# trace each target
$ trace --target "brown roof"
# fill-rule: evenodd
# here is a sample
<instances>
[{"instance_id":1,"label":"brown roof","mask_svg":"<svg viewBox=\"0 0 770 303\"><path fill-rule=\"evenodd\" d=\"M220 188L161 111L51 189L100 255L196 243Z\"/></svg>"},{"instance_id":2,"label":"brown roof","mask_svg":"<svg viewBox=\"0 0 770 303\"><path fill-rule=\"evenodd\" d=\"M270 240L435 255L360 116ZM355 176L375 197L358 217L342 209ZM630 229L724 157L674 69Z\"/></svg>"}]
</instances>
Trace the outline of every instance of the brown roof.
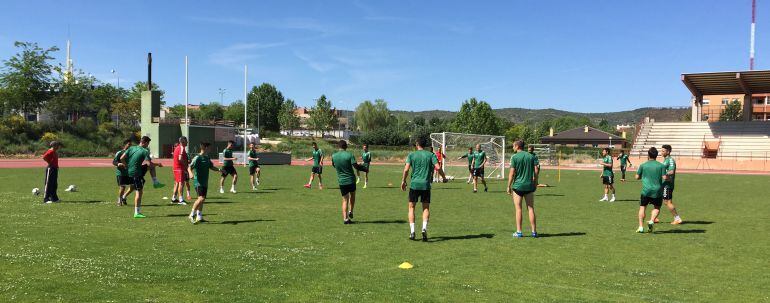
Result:
<instances>
[{"instance_id":1,"label":"brown roof","mask_svg":"<svg viewBox=\"0 0 770 303\"><path fill-rule=\"evenodd\" d=\"M693 96L714 95L756 94L770 93L770 70L757 70L753 71L720 72L702 73L682 74L681 79Z\"/></svg>"},{"instance_id":2,"label":"brown roof","mask_svg":"<svg viewBox=\"0 0 770 303\"><path fill-rule=\"evenodd\" d=\"M592 127L587 127L589 132L585 132L585 126L572 129L557 133L552 136L545 136L541 138L541 142L545 143L556 142L576 141L591 142L607 142L611 136L613 141L622 142L627 141L624 138Z\"/></svg>"}]
</instances>

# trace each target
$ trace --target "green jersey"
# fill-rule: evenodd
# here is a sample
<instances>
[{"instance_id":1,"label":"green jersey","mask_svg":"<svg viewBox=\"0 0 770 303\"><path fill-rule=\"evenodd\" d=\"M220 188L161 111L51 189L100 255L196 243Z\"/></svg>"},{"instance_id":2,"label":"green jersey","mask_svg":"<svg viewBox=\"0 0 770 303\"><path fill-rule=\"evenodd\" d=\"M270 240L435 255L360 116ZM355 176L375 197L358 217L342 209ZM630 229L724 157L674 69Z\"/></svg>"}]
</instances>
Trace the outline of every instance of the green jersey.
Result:
<instances>
[{"instance_id":1,"label":"green jersey","mask_svg":"<svg viewBox=\"0 0 770 303\"><path fill-rule=\"evenodd\" d=\"M648 161L640 165L637 170L637 175L641 176L642 186L641 195L646 197L655 198L660 198L662 194L662 178L666 171L665 165L655 160L648 160Z\"/></svg>"},{"instance_id":2,"label":"green jersey","mask_svg":"<svg viewBox=\"0 0 770 303\"><path fill-rule=\"evenodd\" d=\"M223 158L232 158L233 156L233 152L231 149L227 149L227 148L223 150ZM231 160L224 160L223 162L223 166L228 167L232 167L233 165L233 161Z\"/></svg>"},{"instance_id":3,"label":"green jersey","mask_svg":"<svg viewBox=\"0 0 770 303\"><path fill-rule=\"evenodd\" d=\"M473 159L475 160L475 164L474 168L479 168L483 167L484 163L486 160L486 155L484 151L478 151L473 154Z\"/></svg>"},{"instance_id":4,"label":"green jersey","mask_svg":"<svg viewBox=\"0 0 770 303\"><path fill-rule=\"evenodd\" d=\"M672 173L668 176L668 180L663 181L663 184L669 186L673 191L674 187L675 178L676 170L676 164L674 158L670 156L669 156L664 159L663 164L665 166L667 174Z\"/></svg>"},{"instance_id":5,"label":"green jersey","mask_svg":"<svg viewBox=\"0 0 770 303\"><path fill-rule=\"evenodd\" d=\"M533 152L531 153L530 153L534 158L534 162L536 167L540 167L539 159L535 153Z\"/></svg>"},{"instance_id":6,"label":"green jersey","mask_svg":"<svg viewBox=\"0 0 770 303\"><path fill-rule=\"evenodd\" d=\"M536 186L534 178L536 162L536 158L534 155L527 152L522 151L514 154L510 160L511 165L510 167L515 170L515 179L511 186L512 189L518 191L535 191Z\"/></svg>"},{"instance_id":7,"label":"green jersey","mask_svg":"<svg viewBox=\"0 0 770 303\"><path fill-rule=\"evenodd\" d=\"M368 164L371 162L371 152L367 151L362 153L362 159L363 163Z\"/></svg>"},{"instance_id":8,"label":"green jersey","mask_svg":"<svg viewBox=\"0 0 770 303\"><path fill-rule=\"evenodd\" d=\"M142 177L142 163L146 160L150 160L149 150L139 145L135 145L126 150L125 153L127 161L127 169L129 177Z\"/></svg>"},{"instance_id":9,"label":"green jersey","mask_svg":"<svg viewBox=\"0 0 770 303\"><path fill-rule=\"evenodd\" d=\"M253 158L257 158L257 152L254 150L250 150L248 153L248 157ZM249 160L249 167L254 167L258 165L258 161L256 160Z\"/></svg>"},{"instance_id":10,"label":"green jersey","mask_svg":"<svg viewBox=\"0 0 770 303\"><path fill-rule=\"evenodd\" d=\"M611 164L608 166L604 166L603 164L603 171L602 176L606 177L610 177L614 175L612 168L613 160L612 158L609 154L603 158L603 163L606 164Z\"/></svg>"},{"instance_id":11,"label":"green jersey","mask_svg":"<svg viewBox=\"0 0 770 303\"><path fill-rule=\"evenodd\" d=\"M125 150L119 150L115 155L113 159L113 163L116 167L116 176L119 176L124 177L128 176L128 172L126 168L121 168L117 166L121 161L120 160L121 157Z\"/></svg>"},{"instance_id":12,"label":"green jersey","mask_svg":"<svg viewBox=\"0 0 770 303\"><path fill-rule=\"evenodd\" d=\"M626 167L629 157L627 154L623 154L617 157L620 162L620 166L622 167Z\"/></svg>"},{"instance_id":13,"label":"green jersey","mask_svg":"<svg viewBox=\"0 0 770 303\"><path fill-rule=\"evenodd\" d=\"M431 190L432 173L434 170L435 166L438 162L436 155L426 150L419 150L408 154L406 161L411 167L411 174L410 189L417 190Z\"/></svg>"},{"instance_id":14,"label":"green jersey","mask_svg":"<svg viewBox=\"0 0 770 303\"><path fill-rule=\"evenodd\" d=\"M474 154L473 152L470 152L465 155L461 157L466 158L467 158L468 162L468 166L471 166L473 164Z\"/></svg>"},{"instance_id":15,"label":"green jersey","mask_svg":"<svg viewBox=\"0 0 770 303\"><path fill-rule=\"evenodd\" d=\"M356 164L355 158L350 152L343 150L337 152L332 155L332 166L336 169L338 180L339 185L350 185L355 183L356 178L353 165Z\"/></svg>"},{"instance_id":16,"label":"green jersey","mask_svg":"<svg viewBox=\"0 0 770 303\"><path fill-rule=\"evenodd\" d=\"M213 164L210 159L207 155L198 155L191 161L190 168L193 170L194 184L195 187L207 187L208 183L209 171L213 166Z\"/></svg>"},{"instance_id":17,"label":"green jersey","mask_svg":"<svg viewBox=\"0 0 770 303\"><path fill-rule=\"evenodd\" d=\"M320 167L320 163L322 156L323 158L323 154L322 150L318 149L312 152L313 163L313 167Z\"/></svg>"}]
</instances>

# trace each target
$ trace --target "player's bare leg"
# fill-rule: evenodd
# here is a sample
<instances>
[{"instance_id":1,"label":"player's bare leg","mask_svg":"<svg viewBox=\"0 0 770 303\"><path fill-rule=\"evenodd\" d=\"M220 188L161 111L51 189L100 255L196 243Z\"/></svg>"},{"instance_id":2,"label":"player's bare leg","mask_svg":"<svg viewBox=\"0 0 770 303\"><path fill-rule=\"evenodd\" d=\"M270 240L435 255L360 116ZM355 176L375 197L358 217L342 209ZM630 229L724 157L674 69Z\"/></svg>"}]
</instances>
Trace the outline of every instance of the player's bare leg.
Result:
<instances>
[{"instance_id":1,"label":"player's bare leg","mask_svg":"<svg viewBox=\"0 0 770 303\"><path fill-rule=\"evenodd\" d=\"M349 195L348 204L349 204L348 211L349 218L352 219L353 215L354 208L355 202L355 192L351 192Z\"/></svg>"},{"instance_id":2,"label":"player's bare leg","mask_svg":"<svg viewBox=\"0 0 770 303\"><path fill-rule=\"evenodd\" d=\"M536 218L534 204L534 193L529 193L523 197L526 203L528 209L528 213L531 227L532 237L536 237L537 233L536 224Z\"/></svg>"},{"instance_id":3,"label":"player's bare leg","mask_svg":"<svg viewBox=\"0 0 770 303\"><path fill-rule=\"evenodd\" d=\"M429 221L430 213L429 208L431 203L427 203L423 202L422 205L423 209L422 218L422 239L423 241L427 241L427 226Z\"/></svg>"},{"instance_id":4,"label":"player's bare leg","mask_svg":"<svg viewBox=\"0 0 770 303\"><path fill-rule=\"evenodd\" d=\"M523 197L515 193L513 193L513 203L515 208L515 212L516 234L520 234L522 230L522 220L523 220L521 204Z\"/></svg>"},{"instance_id":5,"label":"player's bare leg","mask_svg":"<svg viewBox=\"0 0 770 303\"><path fill-rule=\"evenodd\" d=\"M322 177L319 173L317 176L318 176L318 183L319 189L321 189L322 191L323 187L322 181Z\"/></svg>"},{"instance_id":6,"label":"player's bare leg","mask_svg":"<svg viewBox=\"0 0 770 303\"><path fill-rule=\"evenodd\" d=\"M230 192L232 193L236 193L236 192L235 188L238 180L238 174L234 174L232 180Z\"/></svg>"},{"instance_id":7,"label":"player's bare leg","mask_svg":"<svg viewBox=\"0 0 770 303\"><path fill-rule=\"evenodd\" d=\"M349 224L348 209L349 200L351 195L351 193L348 193L348 194L342 197L342 211L343 223L345 224Z\"/></svg>"},{"instance_id":8,"label":"player's bare leg","mask_svg":"<svg viewBox=\"0 0 770 303\"><path fill-rule=\"evenodd\" d=\"M670 211L674 219L674 220L670 223L675 225L677 224L681 224L682 221L678 213L675 205L672 200L664 200L664 203Z\"/></svg>"},{"instance_id":9,"label":"player's bare leg","mask_svg":"<svg viewBox=\"0 0 770 303\"><path fill-rule=\"evenodd\" d=\"M641 206L639 207L638 216L638 222L639 226L637 232L643 232L645 216L646 216L646 208L645 206Z\"/></svg>"},{"instance_id":10,"label":"player's bare leg","mask_svg":"<svg viewBox=\"0 0 770 303\"><path fill-rule=\"evenodd\" d=\"M473 178L473 192L475 193L477 192L478 178L478 177L474 175Z\"/></svg>"},{"instance_id":11,"label":"player's bare leg","mask_svg":"<svg viewBox=\"0 0 770 303\"><path fill-rule=\"evenodd\" d=\"M482 183L484 186L484 191L486 192L488 191L488 187L484 176L479 177L481 178Z\"/></svg>"},{"instance_id":12,"label":"player's bare leg","mask_svg":"<svg viewBox=\"0 0 770 303\"><path fill-rule=\"evenodd\" d=\"M408 206L408 221L410 225L410 239L413 240L415 239L415 204L417 203L409 201Z\"/></svg>"}]
</instances>

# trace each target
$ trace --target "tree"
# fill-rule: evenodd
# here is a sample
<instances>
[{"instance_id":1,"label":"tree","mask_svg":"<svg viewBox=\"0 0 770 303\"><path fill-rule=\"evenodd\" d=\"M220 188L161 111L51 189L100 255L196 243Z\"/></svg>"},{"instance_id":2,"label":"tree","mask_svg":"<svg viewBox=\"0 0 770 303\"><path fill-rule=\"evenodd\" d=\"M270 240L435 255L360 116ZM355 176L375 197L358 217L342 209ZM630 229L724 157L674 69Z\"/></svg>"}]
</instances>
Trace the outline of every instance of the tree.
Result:
<instances>
[{"instance_id":1,"label":"tree","mask_svg":"<svg viewBox=\"0 0 770 303\"><path fill-rule=\"evenodd\" d=\"M417 126L424 126L426 122L425 118L422 116L415 116L413 120L413 123Z\"/></svg>"},{"instance_id":2,"label":"tree","mask_svg":"<svg viewBox=\"0 0 770 303\"><path fill-rule=\"evenodd\" d=\"M378 99L373 103L368 100L363 101L362 103L358 105L355 111L354 116L357 128L362 131L366 132L382 128L388 126L388 120L391 115L386 103L383 99Z\"/></svg>"},{"instance_id":3,"label":"tree","mask_svg":"<svg viewBox=\"0 0 770 303\"><path fill-rule=\"evenodd\" d=\"M101 84L94 87L92 91L93 105L99 111L98 120L99 123L109 122L113 111L113 105L117 103L122 102L127 98L128 91L124 89L116 87L110 84Z\"/></svg>"},{"instance_id":4,"label":"tree","mask_svg":"<svg viewBox=\"0 0 770 303\"><path fill-rule=\"evenodd\" d=\"M59 50L56 46L46 49L40 48L37 43L23 42L15 42L14 46L22 50L9 59L4 61L2 71L0 75L0 100L4 100L3 114L12 111L26 114L36 112L53 96L52 77L53 66L48 62L54 59L52 53Z\"/></svg>"},{"instance_id":5,"label":"tree","mask_svg":"<svg viewBox=\"0 0 770 303\"><path fill-rule=\"evenodd\" d=\"M280 125L282 130L286 130L291 131L298 128L300 124L300 118L295 114L297 107L295 103L292 99L287 99L283 104L280 112L278 117Z\"/></svg>"},{"instance_id":6,"label":"tree","mask_svg":"<svg viewBox=\"0 0 770 303\"><path fill-rule=\"evenodd\" d=\"M724 109L720 115L719 120L722 121L741 121L743 118L742 106L740 102L736 100L728 104Z\"/></svg>"},{"instance_id":7,"label":"tree","mask_svg":"<svg viewBox=\"0 0 770 303\"><path fill-rule=\"evenodd\" d=\"M249 94L247 99L249 120L250 122L256 124L258 120L260 128L271 131L280 131L280 125L278 119L279 113L284 100L282 93L274 86L268 83L263 83L258 87L254 86ZM258 115L257 117L257 110L259 110Z\"/></svg>"},{"instance_id":8,"label":"tree","mask_svg":"<svg viewBox=\"0 0 770 303\"><path fill-rule=\"evenodd\" d=\"M225 108L223 118L226 120L234 121L237 123L241 123L244 119L244 104L242 100L238 100L233 102Z\"/></svg>"},{"instance_id":9,"label":"tree","mask_svg":"<svg viewBox=\"0 0 770 303\"><path fill-rule=\"evenodd\" d=\"M45 107L50 113L51 117L56 121L65 121L71 118L75 121L81 114L89 115L96 114L99 110L94 101L93 90L96 80L92 77L78 71L60 78L57 84L58 90L48 102Z\"/></svg>"},{"instance_id":10,"label":"tree","mask_svg":"<svg viewBox=\"0 0 770 303\"><path fill-rule=\"evenodd\" d=\"M126 98L113 104L113 114L117 115L119 122L131 124L136 124L139 122L141 111L141 93L147 90L146 82L138 81L131 88L128 92ZM152 83L153 90L160 91L161 106L166 102L164 100L165 92L160 89L157 83Z\"/></svg>"},{"instance_id":11,"label":"tree","mask_svg":"<svg viewBox=\"0 0 770 303\"><path fill-rule=\"evenodd\" d=\"M500 126L500 119L494 112L489 104L484 101L479 101L475 98L471 98L463 103L459 111L453 124L453 129L458 132L479 134L498 135L501 133Z\"/></svg>"},{"instance_id":12,"label":"tree","mask_svg":"<svg viewBox=\"0 0 770 303\"><path fill-rule=\"evenodd\" d=\"M199 111L199 119L204 120L222 120L224 116L224 107L217 102L213 102L209 104L201 104Z\"/></svg>"},{"instance_id":13,"label":"tree","mask_svg":"<svg viewBox=\"0 0 770 303\"><path fill-rule=\"evenodd\" d=\"M308 121L309 125L311 129L316 131L320 131L323 137L324 131L330 130L333 126L337 124L336 118L332 110L331 102L327 100L326 95L321 95L321 97L316 100L316 105L311 108L310 117Z\"/></svg>"}]
</instances>

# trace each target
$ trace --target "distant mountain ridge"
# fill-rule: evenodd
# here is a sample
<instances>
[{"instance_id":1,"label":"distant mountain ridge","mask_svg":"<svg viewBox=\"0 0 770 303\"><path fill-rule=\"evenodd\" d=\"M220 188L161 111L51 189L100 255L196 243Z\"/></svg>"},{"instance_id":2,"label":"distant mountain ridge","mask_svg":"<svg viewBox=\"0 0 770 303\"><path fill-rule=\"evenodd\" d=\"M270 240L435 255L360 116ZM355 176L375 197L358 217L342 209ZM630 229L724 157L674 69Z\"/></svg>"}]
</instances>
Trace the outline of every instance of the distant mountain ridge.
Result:
<instances>
[{"instance_id":1,"label":"distant mountain ridge","mask_svg":"<svg viewBox=\"0 0 770 303\"><path fill-rule=\"evenodd\" d=\"M661 108L645 107L632 110L615 112L597 113L585 113L565 111L551 108L545 109L508 108L494 109L497 115L512 122L517 123L529 122L534 123L550 119L567 116L580 117L588 117L593 123L598 123L602 120L607 120L610 125L625 124L635 124L646 117L650 117L656 121L663 122L671 122L682 121L683 117L690 113L690 107L679 107ZM454 117L458 112L440 110L422 111L399 111L397 110L392 113L407 116L411 118L418 116L422 116L428 119L435 117L445 119Z\"/></svg>"}]
</instances>

